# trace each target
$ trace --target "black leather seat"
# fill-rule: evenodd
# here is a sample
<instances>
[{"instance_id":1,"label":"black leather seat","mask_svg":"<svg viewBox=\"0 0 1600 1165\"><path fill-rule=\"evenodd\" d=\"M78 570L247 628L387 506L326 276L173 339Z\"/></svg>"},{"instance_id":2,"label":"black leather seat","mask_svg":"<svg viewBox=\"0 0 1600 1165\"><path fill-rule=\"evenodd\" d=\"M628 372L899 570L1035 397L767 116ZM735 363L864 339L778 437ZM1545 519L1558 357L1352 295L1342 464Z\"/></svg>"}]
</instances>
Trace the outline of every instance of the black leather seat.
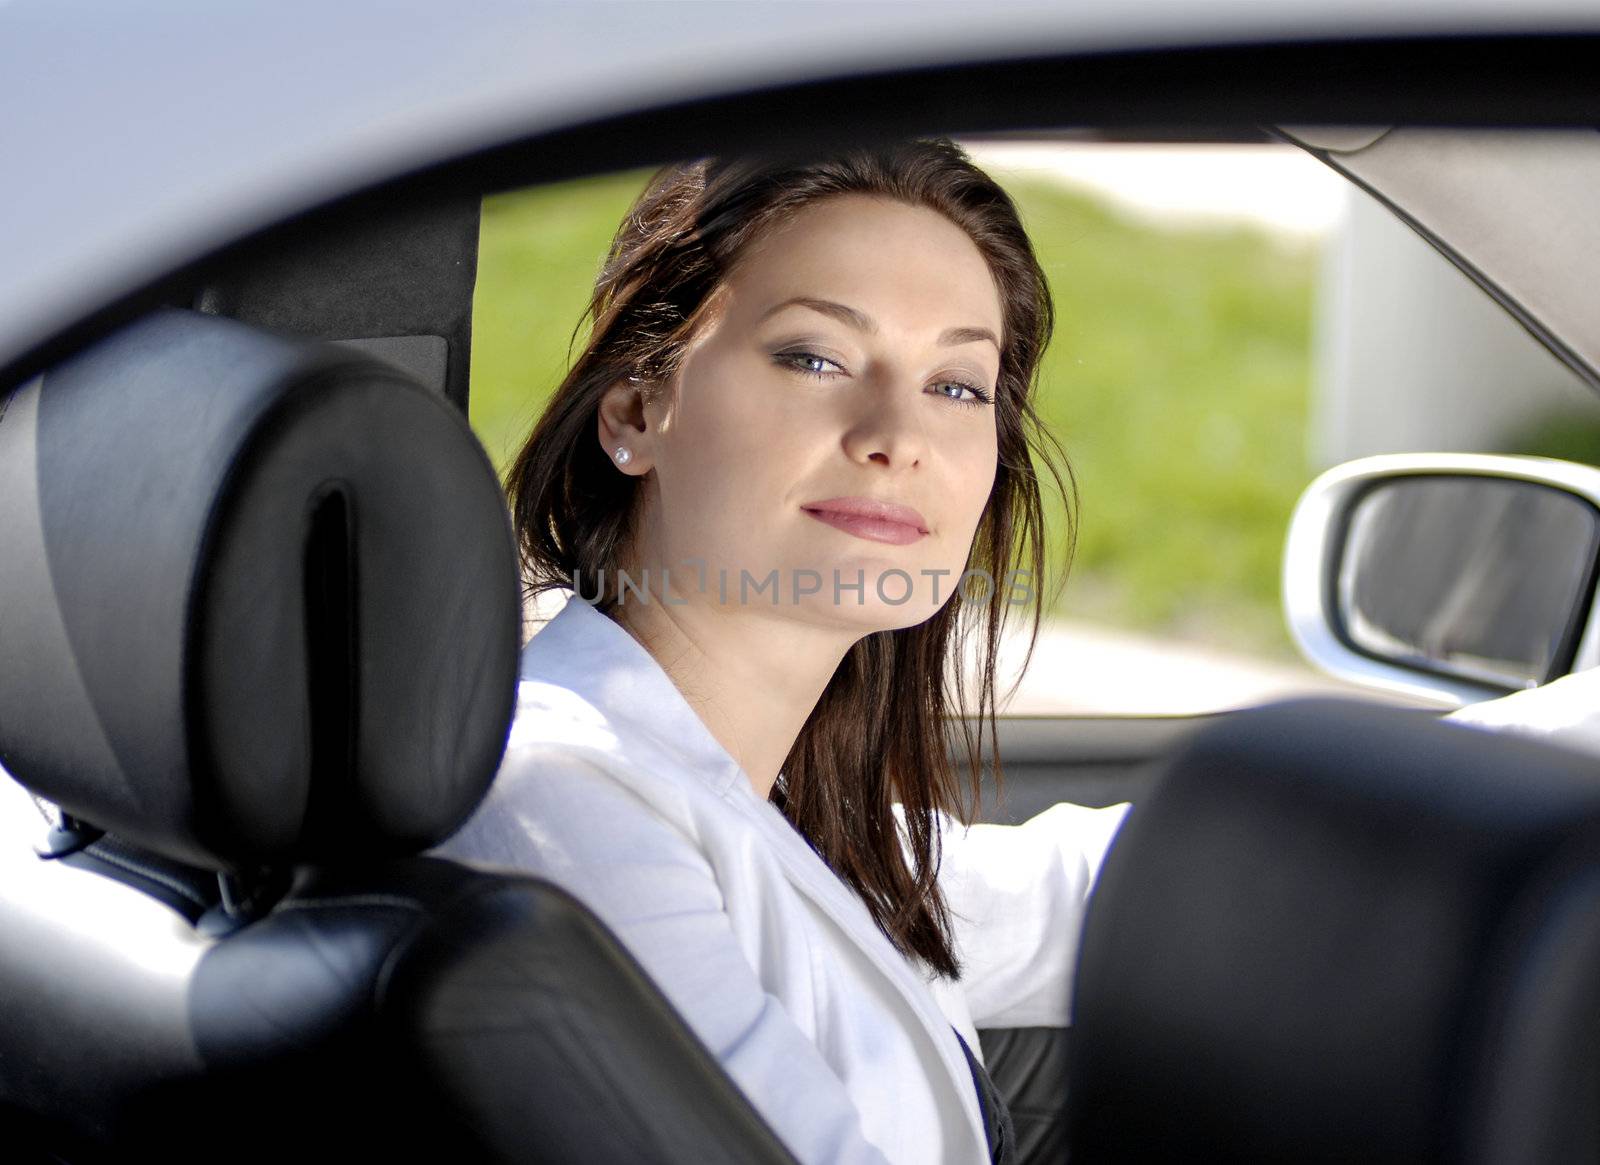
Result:
<instances>
[{"instance_id":1,"label":"black leather seat","mask_svg":"<svg viewBox=\"0 0 1600 1165\"><path fill-rule=\"evenodd\" d=\"M0 760L15 780L0 783L0 1156L18 1160L24 1146L59 1160L225 1160L399 1153L409 1160L788 1162L793 1160L616 941L573 899L548 883L415 855L451 834L482 798L501 756L514 700L520 609L513 538L493 471L454 406L353 349L274 335L234 321L171 309L135 324L16 393L0 413Z\"/></svg>"},{"instance_id":2,"label":"black leather seat","mask_svg":"<svg viewBox=\"0 0 1600 1165\"><path fill-rule=\"evenodd\" d=\"M1134 809L1107 857L1086 922L1076 989L1069 1132L1075 1161L1224 1159L1269 1162L1547 1162L1600 1160L1600 763L1562 747L1434 721L1422 714L1347 701L1291 702L1219 719L1172 758L1150 797Z\"/></svg>"}]
</instances>

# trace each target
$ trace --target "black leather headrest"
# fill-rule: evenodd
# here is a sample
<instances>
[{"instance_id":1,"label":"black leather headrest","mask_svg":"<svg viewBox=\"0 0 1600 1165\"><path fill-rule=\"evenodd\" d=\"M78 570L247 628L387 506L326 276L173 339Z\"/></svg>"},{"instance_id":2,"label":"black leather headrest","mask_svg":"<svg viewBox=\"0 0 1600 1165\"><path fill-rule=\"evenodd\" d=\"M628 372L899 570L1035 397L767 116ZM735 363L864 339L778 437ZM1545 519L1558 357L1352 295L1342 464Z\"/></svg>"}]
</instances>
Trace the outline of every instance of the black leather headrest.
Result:
<instances>
[{"instance_id":1,"label":"black leather headrest","mask_svg":"<svg viewBox=\"0 0 1600 1165\"><path fill-rule=\"evenodd\" d=\"M1527 1161L1595 1159L1600 1140L1600 765L1558 746L1437 721L1425 714L1346 701L1316 699L1234 714L1199 732L1171 761L1151 796L1134 809L1106 859L1086 921L1075 991L1071 1115L1074 1160Z\"/></svg>"},{"instance_id":2,"label":"black leather headrest","mask_svg":"<svg viewBox=\"0 0 1600 1165\"><path fill-rule=\"evenodd\" d=\"M17 392L0 420L0 766L70 814L161 854L212 868L410 852L431 846L458 827L485 793L503 750L514 700L520 619L516 554L507 511L491 466L457 409L395 370L348 348L273 334L230 320L170 309L136 323Z\"/></svg>"}]
</instances>

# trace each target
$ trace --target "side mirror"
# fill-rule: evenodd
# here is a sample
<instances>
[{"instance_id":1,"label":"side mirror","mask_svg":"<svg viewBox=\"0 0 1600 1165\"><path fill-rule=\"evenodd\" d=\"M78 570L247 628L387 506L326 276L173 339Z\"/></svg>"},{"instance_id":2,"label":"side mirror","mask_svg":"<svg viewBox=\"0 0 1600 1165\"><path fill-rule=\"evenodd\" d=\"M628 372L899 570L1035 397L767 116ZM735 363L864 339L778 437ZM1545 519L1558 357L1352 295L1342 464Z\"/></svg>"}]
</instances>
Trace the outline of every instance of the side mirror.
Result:
<instances>
[{"instance_id":1,"label":"side mirror","mask_svg":"<svg viewBox=\"0 0 1600 1165\"><path fill-rule=\"evenodd\" d=\"M1291 519L1283 570L1283 599L1290 633L1309 662L1344 680L1457 705L1503 696L1600 663L1600 633L1594 602L1600 547L1600 469L1546 458L1462 454L1407 454L1364 458L1320 475L1304 492Z\"/></svg>"}]
</instances>

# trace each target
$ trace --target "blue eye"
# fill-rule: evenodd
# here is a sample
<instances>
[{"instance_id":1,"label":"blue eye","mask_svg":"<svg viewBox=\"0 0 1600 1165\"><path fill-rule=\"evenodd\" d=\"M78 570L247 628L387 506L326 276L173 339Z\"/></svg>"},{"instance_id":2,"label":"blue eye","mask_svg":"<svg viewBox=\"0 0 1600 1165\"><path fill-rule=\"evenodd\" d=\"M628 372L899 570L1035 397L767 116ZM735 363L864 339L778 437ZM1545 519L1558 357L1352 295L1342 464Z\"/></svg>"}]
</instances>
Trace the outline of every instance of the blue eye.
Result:
<instances>
[{"instance_id":1,"label":"blue eye","mask_svg":"<svg viewBox=\"0 0 1600 1165\"><path fill-rule=\"evenodd\" d=\"M807 351L792 351L775 354L774 359L779 365L818 380L827 380L847 374L835 360ZM977 408L992 404L992 395L985 389L969 382L958 379L940 382L934 394L941 396L960 407ZM841 371L831 373L821 369L801 366L811 363L832 364ZM964 397L959 394L953 395L941 390L952 387L971 395Z\"/></svg>"},{"instance_id":2,"label":"blue eye","mask_svg":"<svg viewBox=\"0 0 1600 1165\"><path fill-rule=\"evenodd\" d=\"M972 394L971 398L963 399L941 391L937 395L943 395L954 403L966 407L981 407L992 402L991 394L979 386L960 380L949 380L941 383L938 387L941 389L953 387Z\"/></svg>"},{"instance_id":3,"label":"blue eye","mask_svg":"<svg viewBox=\"0 0 1600 1165\"><path fill-rule=\"evenodd\" d=\"M816 362L838 365L833 361L816 353L803 352L787 352L776 355L774 359L783 366L818 379L830 379L834 376L844 374L842 370L837 373L829 373L820 370L798 366L797 362L803 363Z\"/></svg>"}]
</instances>

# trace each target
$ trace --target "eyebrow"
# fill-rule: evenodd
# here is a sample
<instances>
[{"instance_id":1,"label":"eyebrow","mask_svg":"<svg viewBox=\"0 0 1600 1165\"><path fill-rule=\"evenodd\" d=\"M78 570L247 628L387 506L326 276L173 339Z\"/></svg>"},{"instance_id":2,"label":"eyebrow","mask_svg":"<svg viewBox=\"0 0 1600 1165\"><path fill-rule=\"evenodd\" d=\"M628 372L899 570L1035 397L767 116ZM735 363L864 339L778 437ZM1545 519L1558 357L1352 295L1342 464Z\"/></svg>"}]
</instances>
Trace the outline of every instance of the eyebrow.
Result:
<instances>
[{"instance_id":1,"label":"eyebrow","mask_svg":"<svg viewBox=\"0 0 1600 1165\"><path fill-rule=\"evenodd\" d=\"M876 334L878 330L874 320L858 310L838 302L806 296L796 296L777 304L763 313L758 323L764 321L779 311L791 306L803 306L828 316L867 334ZM940 334L937 343L942 347L986 340L1000 349L999 340L991 330L983 327L967 326L949 328Z\"/></svg>"}]
</instances>

